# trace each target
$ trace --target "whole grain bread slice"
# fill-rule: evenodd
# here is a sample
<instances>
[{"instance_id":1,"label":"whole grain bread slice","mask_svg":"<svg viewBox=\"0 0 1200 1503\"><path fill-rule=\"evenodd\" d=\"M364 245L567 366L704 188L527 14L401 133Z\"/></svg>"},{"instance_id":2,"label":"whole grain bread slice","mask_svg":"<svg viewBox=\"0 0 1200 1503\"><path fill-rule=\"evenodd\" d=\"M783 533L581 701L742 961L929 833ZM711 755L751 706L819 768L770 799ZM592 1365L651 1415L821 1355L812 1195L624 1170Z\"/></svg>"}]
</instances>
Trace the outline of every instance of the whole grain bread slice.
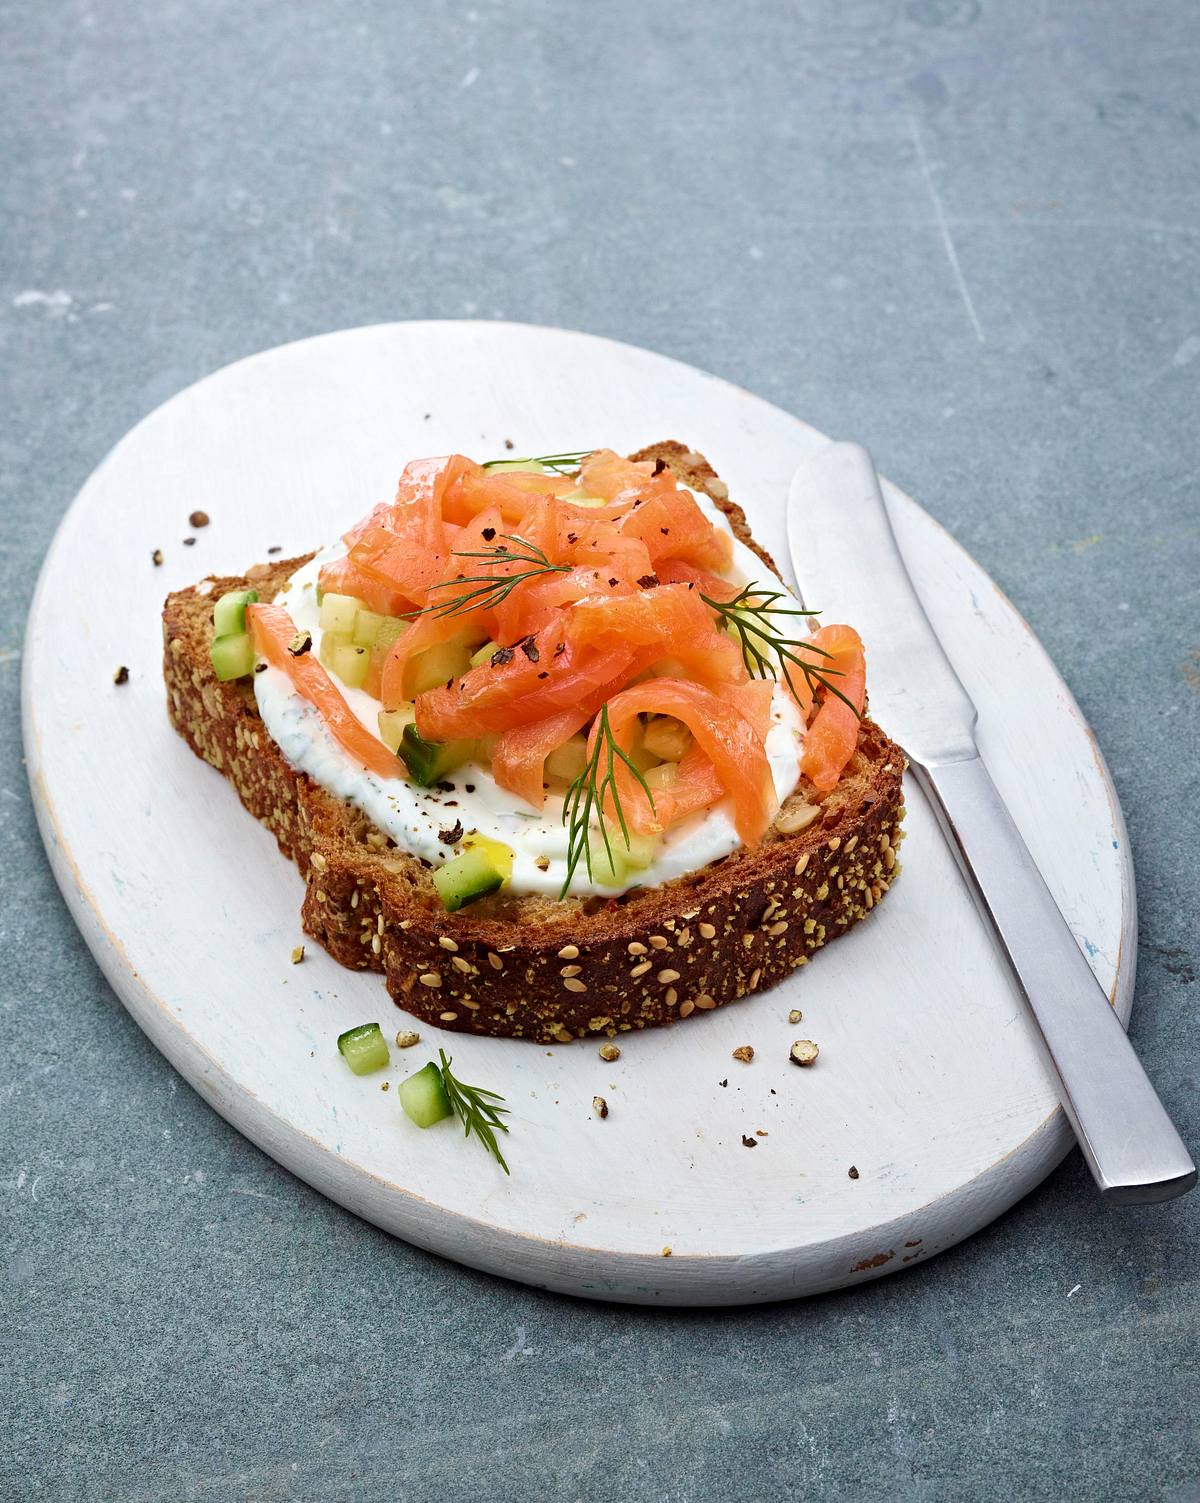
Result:
<instances>
[{"instance_id":1,"label":"whole grain bread slice","mask_svg":"<svg viewBox=\"0 0 1200 1503\"><path fill-rule=\"evenodd\" d=\"M864 718L855 754L833 793L819 796L805 779L782 807L763 842L663 885L608 897L551 898L503 892L449 915L432 885L430 864L401 850L360 812L291 768L262 724L250 680L220 683L211 670L212 604L223 592L252 585L269 600L311 555L251 567L243 577L214 578L169 596L163 609L164 667L170 720L195 752L229 779L247 809L269 829L306 879L302 928L346 967L383 971L389 993L402 1009L438 1027L547 1043L667 1024L763 990L808 961L812 953L866 916L894 881L902 832L904 754L875 724ZM684 483L714 499L738 536L774 570L723 483L701 455L667 441L641 450L633 459L662 459Z\"/></svg>"}]
</instances>

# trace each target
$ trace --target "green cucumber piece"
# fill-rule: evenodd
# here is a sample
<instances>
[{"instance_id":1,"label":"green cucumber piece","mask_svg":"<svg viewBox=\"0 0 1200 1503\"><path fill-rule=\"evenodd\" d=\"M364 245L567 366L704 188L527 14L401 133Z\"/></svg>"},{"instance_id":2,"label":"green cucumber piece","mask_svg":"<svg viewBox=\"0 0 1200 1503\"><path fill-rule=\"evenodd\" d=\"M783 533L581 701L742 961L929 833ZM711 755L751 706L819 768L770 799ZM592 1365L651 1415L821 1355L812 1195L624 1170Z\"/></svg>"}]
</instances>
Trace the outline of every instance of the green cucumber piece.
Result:
<instances>
[{"instance_id":1,"label":"green cucumber piece","mask_svg":"<svg viewBox=\"0 0 1200 1503\"><path fill-rule=\"evenodd\" d=\"M459 636L451 640L433 645L416 656L412 662L410 676L413 697L464 675L470 669L472 648Z\"/></svg>"},{"instance_id":2,"label":"green cucumber piece","mask_svg":"<svg viewBox=\"0 0 1200 1503\"><path fill-rule=\"evenodd\" d=\"M412 722L404 727L397 752L404 762L413 781L423 787L431 787L470 759L476 743L469 741L429 742L422 738Z\"/></svg>"},{"instance_id":3,"label":"green cucumber piece","mask_svg":"<svg viewBox=\"0 0 1200 1503\"><path fill-rule=\"evenodd\" d=\"M359 688L365 683L370 663L369 650L365 647L350 645L340 645L332 650L329 667L348 687Z\"/></svg>"},{"instance_id":4,"label":"green cucumber piece","mask_svg":"<svg viewBox=\"0 0 1200 1503\"><path fill-rule=\"evenodd\" d=\"M496 891L503 885L505 877L485 848L472 847L435 870L432 880L446 910L453 912Z\"/></svg>"},{"instance_id":5,"label":"green cucumber piece","mask_svg":"<svg viewBox=\"0 0 1200 1503\"><path fill-rule=\"evenodd\" d=\"M374 646L382 648L389 648L402 634L408 630L410 623L397 617L385 616L379 618L381 624L377 628Z\"/></svg>"},{"instance_id":6,"label":"green cucumber piece","mask_svg":"<svg viewBox=\"0 0 1200 1503\"><path fill-rule=\"evenodd\" d=\"M214 607L213 618L215 638L237 635L245 631L245 609L248 604L256 603L259 598L257 590L253 589L228 591L219 598Z\"/></svg>"},{"instance_id":7,"label":"green cucumber piece","mask_svg":"<svg viewBox=\"0 0 1200 1503\"><path fill-rule=\"evenodd\" d=\"M590 832L590 877L597 885L610 887L623 887L626 880L628 867L624 851L623 838L619 830L609 829L609 846L605 846L603 835L597 831Z\"/></svg>"},{"instance_id":8,"label":"green cucumber piece","mask_svg":"<svg viewBox=\"0 0 1200 1503\"><path fill-rule=\"evenodd\" d=\"M380 710L377 717L379 735L390 751L397 755L405 728L413 722L414 712L410 704L392 712Z\"/></svg>"},{"instance_id":9,"label":"green cucumber piece","mask_svg":"<svg viewBox=\"0 0 1200 1503\"><path fill-rule=\"evenodd\" d=\"M357 1075L364 1075L385 1067L389 1062L389 1051L378 1023L369 1023L347 1030L338 1037L337 1046L352 1072Z\"/></svg>"},{"instance_id":10,"label":"green cucumber piece","mask_svg":"<svg viewBox=\"0 0 1200 1503\"><path fill-rule=\"evenodd\" d=\"M420 1128L427 1128L452 1115L453 1111L442 1075L437 1065L430 1061L421 1069L403 1081L397 1089L401 1106L408 1117Z\"/></svg>"},{"instance_id":11,"label":"green cucumber piece","mask_svg":"<svg viewBox=\"0 0 1200 1503\"><path fill-rule=\"evenodd\" d=\"M540 475L553 473L546 466L532 459L518 459L509 461L491 461L485 466L487 473L492 475L508 473L531 473Z\"/></svg>"},{"instance_id":12,"label":"green cucumber piece","mask_svg":"<svg viewBox=\"0 0 1200 1503\"><path fill-rule=\"evenodd\" d=\"M323 632L353 633L361 603L354 597L333 593L324 593L321 601L319 623Z\"/></svg>"},{"instance_id":13,"label":"green cucumber piece","mask_svg":"<svg viewBox=\"0 0 1200 1503\"><path fill-rule=\"evenodd\" d=\"M547 781L569 785L584 772L587 764L587 737L581 734L575 734L564 743L549 753L544 764L544 773Z\"/></svg>"},{"instance_id":14,"label":"green cucumber piece","mask_svg":"<svg viewBox=\"0 0 1200 1503\"><path fill-rule=\"evenodd\" d=\"M385 618L381 615L364 608L358 610L353 631L353 641L355 646L370 647L375 644L379 630Z\"/></svg>"},{"instance_id":15,"label":"green cucumber piece","mask_svg":"<svg viewBox=\"0 0 1200 1503\"><path fill-rule=\"evenodd\" d=\"M490 662L491 658L500 650L500 644L494 641L489 641L484 644L471 655L469 662L472 668L481 667Z\"/></svg>"},{"instance_id":16,"label":"green cucumber piece","mask_svg":"<svg viewBox=\"0 0 1200 1503\"><path fill-rule=\"evenodd\" d=\"M211 643L210 657L217 680L230 681L251 675L254 671L255 655L250 635L245 630L237 633L218 637Z\"/></svg>"}]
</instances>

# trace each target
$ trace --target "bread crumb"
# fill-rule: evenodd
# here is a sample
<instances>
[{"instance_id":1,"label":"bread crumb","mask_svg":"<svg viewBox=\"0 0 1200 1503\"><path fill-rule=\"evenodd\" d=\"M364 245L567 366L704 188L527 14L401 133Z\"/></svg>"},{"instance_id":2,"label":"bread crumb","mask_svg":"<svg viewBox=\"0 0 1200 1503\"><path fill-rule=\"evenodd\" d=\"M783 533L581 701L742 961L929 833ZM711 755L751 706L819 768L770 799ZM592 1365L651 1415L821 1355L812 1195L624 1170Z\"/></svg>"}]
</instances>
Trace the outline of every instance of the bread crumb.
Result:
<instances>
[{"instance_id":1,"label":"bread crumb","mask_svg":"<svg viewBox=\"0 0 1200 1503\"><path fill-rule=\"evenodd\" d=\"M742 1138L742 1143L744 1147L753 1148L759 1145L757 1143L757 1138L751 1136L743 1135Z\"/></svg>"},{"instance_id":2,"label":"bread crumb","mask_svg":"<svg viewBox=\"0 0 1200 1503\"><path fill-rule=\"evenodd\" d=\"M292 949L290 958L293 964L298 964L304 960L305 956L305 946L302 944Z\"/></svg>"},{"instance_id":3,"label":"bread crumb","mask_svg":"<svg viewBox=\"0 0 1200 1503\"><path fill-rule=\"evenodd\" d=\"M620 1048L613 1042L606 1042L600 1046L598 1052L600 1058L607 1062L614 1062L620 1058L621 1052Z\"/></svg>"},{"instance_id":4,"label":"bread crumb","mask_svg":"<svg viewBox=\"0 0 1200 1503\"><path fill-rule=\"evenodd\" d=\"M113 674L113 680L114 684L119 686L127 683L130 677L128 667L120 664Z\"/></svg>"},{"instance_id":5,"label":"bread crumb","mask_svg":"<svg viewBox=\"0 0 1200 1503\"><path fill-rule=\"evenodd\" d=\"M767 1130L759 1129L756 1132L756 1136L761 1138L765 1138L769 1135Z\"/></svg>"},{"instance_id":6,"label":"bread crumb","mask_svg":"<svg viewBox=\"0 0 1200 1503\"><path fill-rule=\"evenodd\" d=\"M408 1030L398 1031L395 1037L396 1046L401 1049L406 1049L414 1046L419 1042L420 1036L417 1032Z\"/></svg>"},{"instance_id":7,"label":"bread crumb","mask_svg":"<svg viewBox=\"0 0 1200 1503\"><path fill-rule=\"evenodd\" d=\"M593 1098L592 1105L597 1117L601 1119L606 1119L609 1114L609 1109L605 1098L598 1095Z\"/></svg>"},{"instance_id":8,"label":"bread crumb","mask_svg":"<svg viewBox=\"0 0 1200 1503\"><path fill-rule=\"evenodd\" d=\"M162 565L163 561L163 554L161 549L155 548L152 553L152 564L157 567Z\"/></svg>"},{"instance_id":9,"label":"bread crumb","mask_svg":"<svg viewBox=\"0 0 1200 1503\"><path fill-rule=\"evenodd\" d=\"M818 1057L819 1051L818 1047L813 1041L805 1039L794 1042L790 1049L789 1058L793 1064L804 1067L812 1065Z\"/></svg>"},{"instance_id":10,"label":"bread crumb","mask_svg":"<svg viewBox=\"0 0 1200 1503\"><path fill-rule=\"evenodd\" d=\"M207 513L202 510L194 510L189 515L188 521L190 526L198 529L209 525L210 518Z\"/></svg>"},{"instance_id":11,"label":"bread crumb","mask_svg":"<svg viewBox=\"0 0 1200 1503\"><path fill-rule=\"evenodd\" d=\"M794 1025L800 1023L803 1019L803 1014L801 1010L797 1009L793 1009L789 1012L788 1019L789 1024Z\"/></svg>"},{"instance_id":12,"label":"bread crumb","mask_svg":"<svg viewBox=\"0 0 1200 1503\"><path fill-rule=\"evenodd\" d=\"M389 1088L389 1081L385 1081L381 1083L380 1089L386 1092Z\"/></svg>"},{"instance_id":13,"label":"bread crumb","mask_svg":"<svg viewBox=\"0 0 1200 1503\"><path fill-rule=\"evenodd\" d=\"M672 1250L670 1246L664 1246L662 1250L662 1257L666 1258L672 1256Z\"/></svg>"},{"instance_id":14,"label":"bread crumb","mask_svg":"<svg viewBox=\"0 0 1200 1503\"><path fill-rule=\"evenodd\" d=\"M737 1060L747 1063L752 1062L754 1055L754 1048L748 1044L734 1049L732 1052L732 1057Z\"/></svg>"}]
</instances>

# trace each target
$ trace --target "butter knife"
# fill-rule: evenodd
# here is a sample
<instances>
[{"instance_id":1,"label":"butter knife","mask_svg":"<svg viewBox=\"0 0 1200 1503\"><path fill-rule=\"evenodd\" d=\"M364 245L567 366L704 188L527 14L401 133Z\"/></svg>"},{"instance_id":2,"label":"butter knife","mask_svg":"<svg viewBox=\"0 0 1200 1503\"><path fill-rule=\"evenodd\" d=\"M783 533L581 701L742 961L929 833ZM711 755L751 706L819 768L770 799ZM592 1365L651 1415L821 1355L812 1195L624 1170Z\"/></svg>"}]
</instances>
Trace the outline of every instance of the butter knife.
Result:
<instances>
[{"instance_id":1,"label":"butter knife","mask_svg":"<svg viewBox=\"0 0 1200 1503\"><path fill-rule=\"evenodd\" d=\"M975 739L976 709L951 665L912 585L895 538L872 459L860 445L831 441L795 473L788 499L788 531L793 568L805 602L837 601L837 615L857 627L866 645L872 709L888 733L901 744L1033 1014L1058 1078L1061 1102L1102 1195L1115 1203L1153 1203L1181 1195L1196 1183L1197 1168L1163 1107L1112 1008L1047 887L982 760Z\"/></svg>"}]
</instances>

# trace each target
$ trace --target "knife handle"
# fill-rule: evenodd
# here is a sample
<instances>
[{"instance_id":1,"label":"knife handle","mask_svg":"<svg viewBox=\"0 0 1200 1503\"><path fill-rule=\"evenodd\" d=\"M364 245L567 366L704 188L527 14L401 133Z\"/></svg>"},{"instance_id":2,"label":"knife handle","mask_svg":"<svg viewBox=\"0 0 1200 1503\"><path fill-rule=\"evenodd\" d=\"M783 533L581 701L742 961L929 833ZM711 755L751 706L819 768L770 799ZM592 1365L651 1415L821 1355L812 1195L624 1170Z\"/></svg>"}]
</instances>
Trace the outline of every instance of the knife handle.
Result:
<instances>
[{"instance_id":1,"label":"knife handle","mask_svg":"<svg viewBox=\"0 0 1200 1503\"><path fill-rule=\"evenodd\" d=\"M1154 1203L1183 1194L1196 1183L1197 1169L1143 1069L1120 1022L1067 925L980 757L928 767L913 761L913 771L931 799L947 837L992 926L1034 1016L1059 1079L1061 1100L1087 1163L1105 1198L1119 1204Z\"/></svg>"}]
</instances>

